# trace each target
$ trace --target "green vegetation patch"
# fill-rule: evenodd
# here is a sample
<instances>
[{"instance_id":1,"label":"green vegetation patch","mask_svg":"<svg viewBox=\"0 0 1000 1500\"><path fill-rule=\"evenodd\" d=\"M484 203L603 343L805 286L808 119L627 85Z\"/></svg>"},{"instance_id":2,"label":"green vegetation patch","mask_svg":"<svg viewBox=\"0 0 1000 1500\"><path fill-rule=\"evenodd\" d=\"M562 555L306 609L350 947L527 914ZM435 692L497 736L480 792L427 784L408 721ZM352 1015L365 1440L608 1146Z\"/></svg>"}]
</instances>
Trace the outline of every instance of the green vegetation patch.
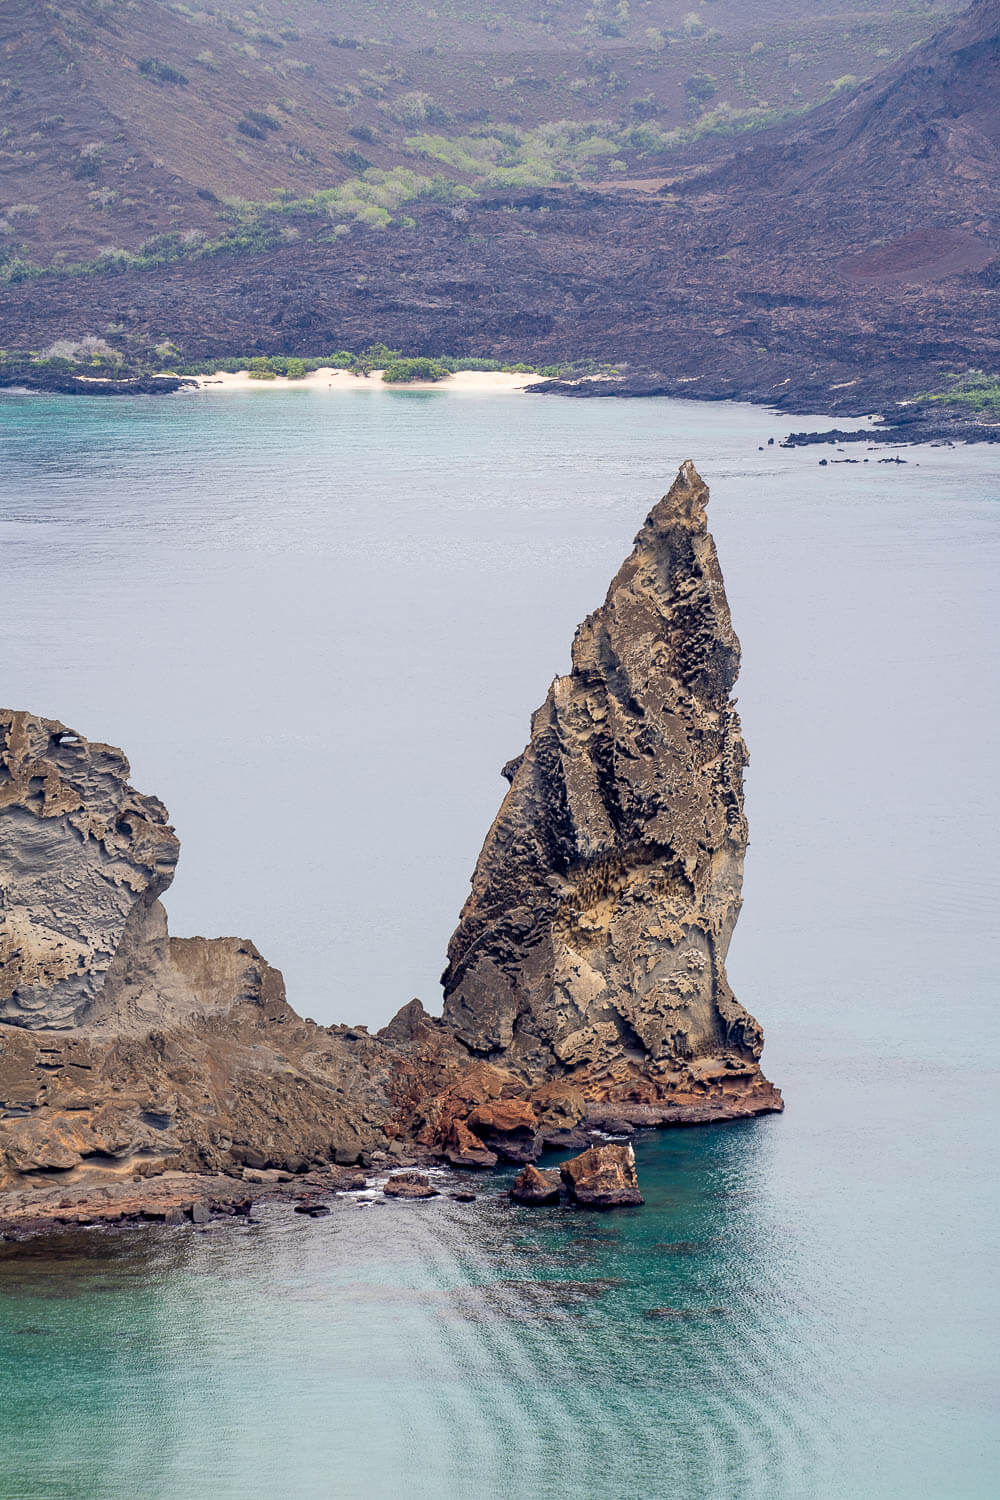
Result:
<instances>
[{"instance_id":1,"label":"green vegetation patch","mask_svg":"<svg viewBox=\"0 0 1000 1500\"><path fill-rule=\"evenodd\" d=\"M1000 375L975 370L947 377L954 383L948 390L941 392L929 392L920 394L915 399L921 402L960 405L976 412L991 413L1000 413Z\"/></svg>"},{"instance_id":2,"label":"green vegetation patch","mask_svg":"<svg viewBox=\"0 0 1000 1500\"><path fill-rule=\"evenodd\" d=\"M382 374L382 380L386 383L396 384L423 381L435 382L448 378L452 372L443 363L431 358L417 357L415 358L396 358L387 363Z\"/></svg>"}]
</instances>

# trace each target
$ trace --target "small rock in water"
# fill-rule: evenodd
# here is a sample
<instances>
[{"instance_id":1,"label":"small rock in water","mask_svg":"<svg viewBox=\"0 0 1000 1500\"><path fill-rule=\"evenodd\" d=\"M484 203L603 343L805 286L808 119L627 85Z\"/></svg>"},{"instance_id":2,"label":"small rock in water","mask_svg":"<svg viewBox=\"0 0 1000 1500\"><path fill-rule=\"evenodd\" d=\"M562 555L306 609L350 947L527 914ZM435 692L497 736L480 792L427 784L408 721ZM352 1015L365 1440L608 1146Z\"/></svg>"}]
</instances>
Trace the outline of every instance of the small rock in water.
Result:
<instances>
[{"instance_id":1,"label":"small rock in water","mask_svg":"<svg viewBox=\"0 0 1000 1500\"><path fill-rule=\"evenodd\" d=\"M560 1174L556 1171L542 1171L528 1163L518 1175L510 1190L510 1196L513 1201L529 1205L540 1205L557 1204L560 1199Z\"/></svg>"},{"instance_id":2,"label":"small rock in water","mask_svg":"<svg viewBox=\"0 0 1000 1500\"><path fill-rule=\"evenodd\" d=\"M629 1143L623 1145L611 1144L594 1147L563 1164L561 1168L561 1175L574 1202L586 1207L605 1208L642 1204L644 1200L639 1190L633 1146Z\"/></svg>"},{"instance_id":3,"label":"small rock in water","mask_svg":"<svg viewBox=\"0 0 1000 1500\"><path fill-rule=\"evenodd\" d=\"M477 1194L466 1191L454 1191L448 1195L456 1201L466 1203L476 1201Z\"/></svg>"},{"instance_id":4,"label":"small rock in water","mask_svg":"<svg viewBox=\"0 0 1000 1500\"><path fill-rule=\"evenodd\" d=\"M424 1199L438 1196L438 1190L430 1185L429 1179L426 1174L412 1170L395 1174L385 1183L383 1191L386 1196L413 1199Z\"/></svg>"}]
</instances>

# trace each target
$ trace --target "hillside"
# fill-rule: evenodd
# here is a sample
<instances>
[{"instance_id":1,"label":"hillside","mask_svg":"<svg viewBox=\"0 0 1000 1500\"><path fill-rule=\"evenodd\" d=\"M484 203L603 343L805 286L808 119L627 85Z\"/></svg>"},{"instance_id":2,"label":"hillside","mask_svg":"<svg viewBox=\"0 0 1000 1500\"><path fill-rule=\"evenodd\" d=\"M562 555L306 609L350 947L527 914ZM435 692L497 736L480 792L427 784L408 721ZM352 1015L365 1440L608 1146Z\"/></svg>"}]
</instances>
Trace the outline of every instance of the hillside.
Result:
<instances>
[{"instance_id":1,"label":"hillside","mask_svg":"<svg viewBox=\"0 0 1000 1500\"><path fill-rule=\"evenodd\" d=\"M444 0L435 7L398 0L390 7L365 0L292 0L232 9L209 0L8 0L0 13L2 128L0 135L0 256L11 269L110 258L170 235L192 244L217 238L245 219L248 205L357 185L338 202L323 204L334 224L375 223L415 194L412 176L492 189L622 179L664 167L691 132L710 134L805 107L877 70L931 32L955 5L875 0L764 0L749 13L735 0L561 0Z\"/></svg>"},{"instance_id":2,"label":"hillside","mask_svg":"<svg viewBox=\"0 0 1000 1500\"><path fill-rule=\"evenodd\" d=\"M251 208L213 245L168 242L138 257L118 256L104 270L15 277L2 297L5 347L43 349L59 338L106 337L130 364L170 340L180 361L249 353L315 355L383 340L409 354L488 356L545 366L583 360L619 368L612 380L575 388L578 395L647 392L764 401L790 410L867 413L931 392L986 419L1000 407L1000 346L996 310L1000 276L1000 0L981 0L866 83L842 91L804 115L737 137L695 131L669 155L623 179L609 170L532 188L500 171L464 189L440 177L425 194L370 214L348 212L342 189Z\"/></svg>"}]
</instances>

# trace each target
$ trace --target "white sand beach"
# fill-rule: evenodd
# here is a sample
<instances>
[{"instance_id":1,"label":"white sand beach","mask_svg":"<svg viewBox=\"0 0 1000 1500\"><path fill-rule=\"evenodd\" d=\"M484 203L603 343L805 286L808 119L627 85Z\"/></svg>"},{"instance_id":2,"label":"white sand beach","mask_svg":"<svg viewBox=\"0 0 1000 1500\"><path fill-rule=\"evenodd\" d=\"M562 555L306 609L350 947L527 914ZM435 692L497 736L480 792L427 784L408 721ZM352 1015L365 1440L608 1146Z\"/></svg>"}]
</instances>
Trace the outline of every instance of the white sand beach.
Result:
<instances>
[{"instance_id":1,"label":"white sand beach","mask_svg":"<svg viewBox=\"0 0 1000 1500\"><path fill-rule=\"evenodd\" d=\"M252 378L248 371L195 376L199 389L218 391L265 391L279 389L369 389L375 391L414 390L432 390L475 394L519 392L542 379L538 374L477 371L459 371L439 381L414 381L396 384L383 382L380 369L367 376L359 376L348 371L331 367L322 367L297 379L280 376L262 379Z\"/></svg>"}]
</instances>

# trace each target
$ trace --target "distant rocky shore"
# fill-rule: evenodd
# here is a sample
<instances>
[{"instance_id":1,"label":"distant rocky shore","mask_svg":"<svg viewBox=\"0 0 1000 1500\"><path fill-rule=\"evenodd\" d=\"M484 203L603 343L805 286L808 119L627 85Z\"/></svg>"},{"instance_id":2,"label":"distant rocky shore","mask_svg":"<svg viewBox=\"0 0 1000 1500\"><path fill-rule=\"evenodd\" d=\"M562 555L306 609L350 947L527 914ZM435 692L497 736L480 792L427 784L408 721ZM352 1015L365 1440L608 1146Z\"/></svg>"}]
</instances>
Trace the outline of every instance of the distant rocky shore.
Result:
<instances>
[{"instance_id":1,"label":"distant rocky shore","mask_svg":"<svg viewBox=\"0 0 1000 1500\"><path fill-rule=\"evenodd\" d=\"M438 1162L470 1170L535 1163L545 1147L582 1151L599 1177L606 1167L589 1148L638 1128L736 1119L782 1109L781 1095L759 1070L763 1033L729 989L724 961L738 913L747 834L742 786L746 752L731 694L741 657L705 512L708 490L689 462L644 524L604 603L576 632L571 673L554 681L522 754L503 768L510 788L485 843L449 954L440 1019L412 1000L374 1037L362 1026L319 1026L291 1010L280 975L246 939L170 938L160 897L172 881L180 846L162 802L133 790L123 753L27 712L0 710L0 1232L25 1233L50 1224L230 1215L267 1193L310 1201L381 1172ZM637 1193L620 1160L590 1201L615 1190ZM588 1190L573 1178L569 1190L582 1203Z\"/></svg>"},{"instance_id":2,"label":"distant rocky shore","mask_svg":"<svg viewBox=\"0 0 1000 1500\"><path fill-rule=\"evenodd\" d=\"M842 415L859 417L876 415L879 419L861 431L836 428L790 432L781 445L786 447L863 441L886 445L1000 442L1000 420L986 420L983 414L955 405L922 402L908 397L913 381L898 379L888 388L883 377L879 375L855 383L857 389L849 403L837 402ZM824 397L829 398L812 377L788 380L780 393L751 384L744 386L730 378L720 387L709 376L704 383L686 377L672 378L649 370L629 373L566 378L494 377L502 388L520 387L528 395L553 395L581 399L664 397L686 400L736 400L802 415L825 410ZM28 360L0 367L0 389L18 389L42 393L106 397L171 395L209 383L211 378L161 373L135 372L105 379L51 368ZM478 376L479 388L488 389L491 376ZM238 384L231 376L219 383Z\"/></svg>"}]
</instances>

